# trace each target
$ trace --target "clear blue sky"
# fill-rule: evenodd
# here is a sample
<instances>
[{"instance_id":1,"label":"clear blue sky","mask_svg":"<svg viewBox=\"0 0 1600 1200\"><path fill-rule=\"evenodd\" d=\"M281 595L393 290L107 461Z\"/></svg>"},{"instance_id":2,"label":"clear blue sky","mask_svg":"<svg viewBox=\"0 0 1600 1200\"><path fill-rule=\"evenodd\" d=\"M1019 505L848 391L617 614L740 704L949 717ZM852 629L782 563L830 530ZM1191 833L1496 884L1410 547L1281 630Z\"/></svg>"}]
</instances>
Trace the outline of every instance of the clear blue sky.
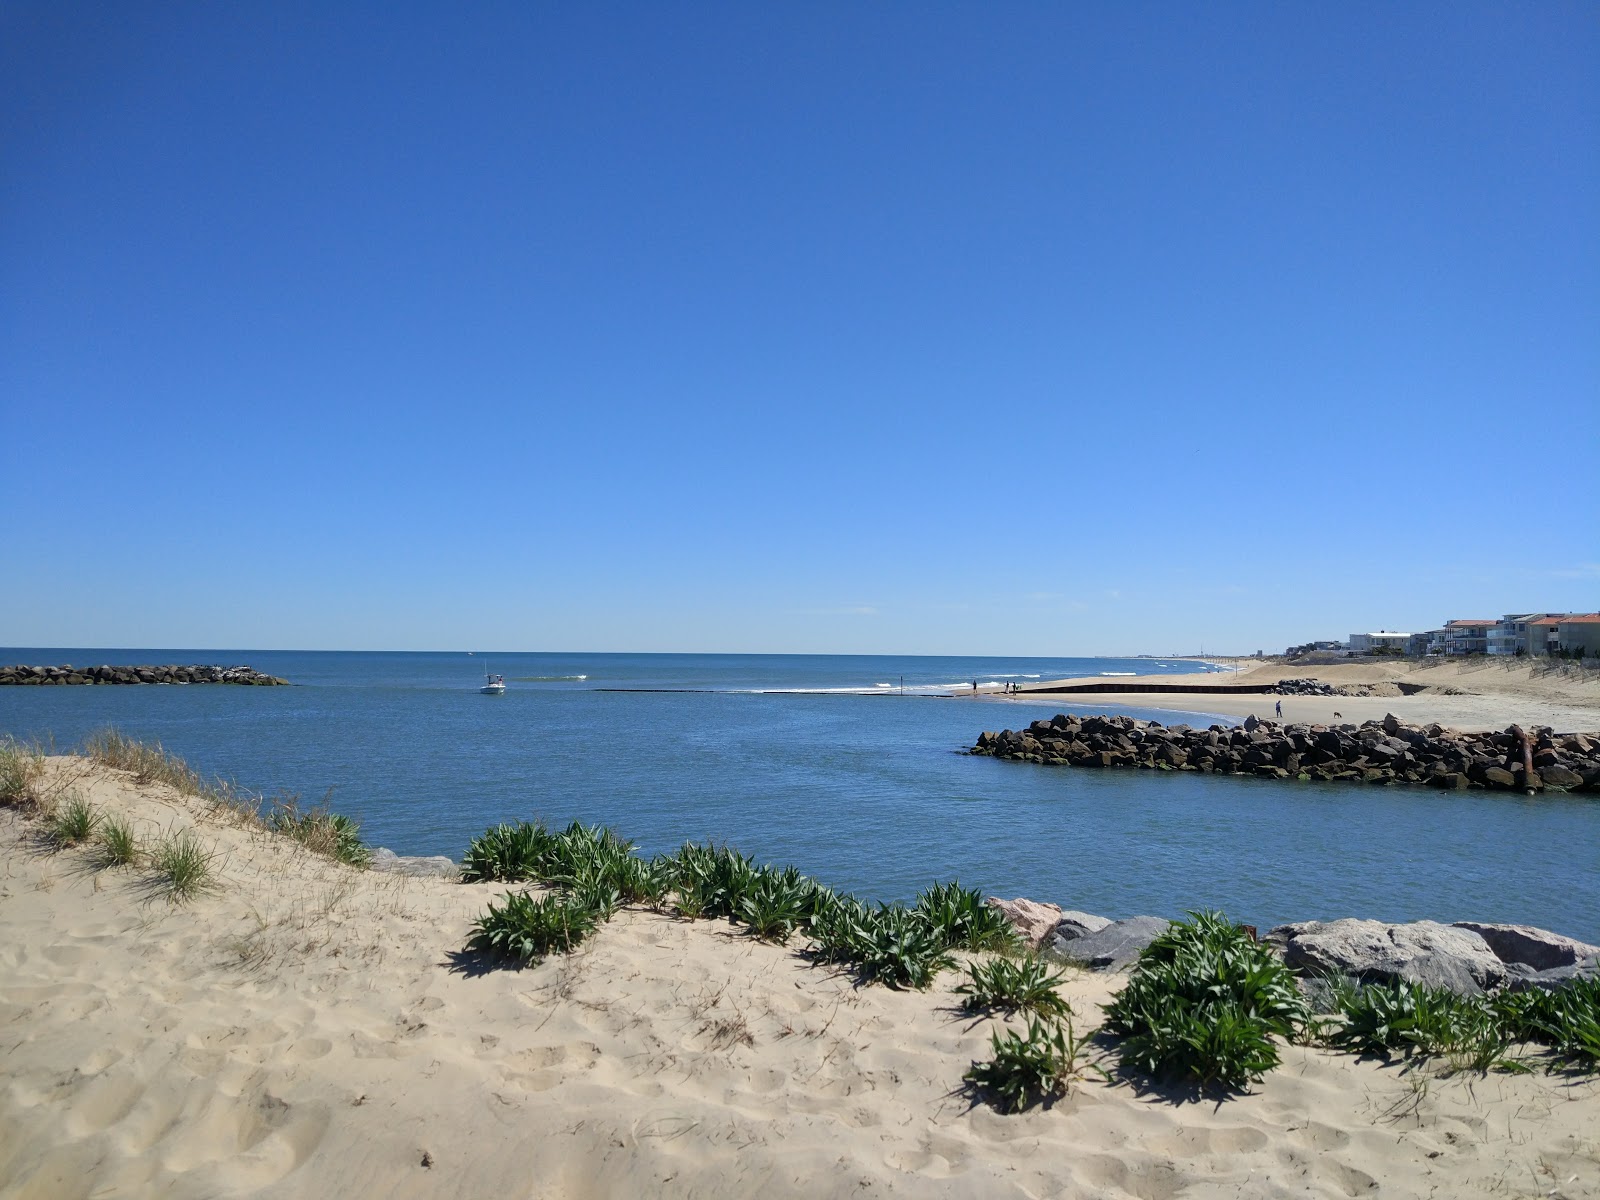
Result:
<instances>
[{"instance_id":1,"label":"clear blue sky","mask_svg":"<svg viewBox=\"0 0 1600 1200\"><path fill-rule=\"evenodd\" d=\"M230 4L8 3L0 7L0 513L5 529L0 644L1077 654L1237 650L1526 609L1596 609L1600 596L1600 11L1592 4Z\"/></svg>"}]
</instances>

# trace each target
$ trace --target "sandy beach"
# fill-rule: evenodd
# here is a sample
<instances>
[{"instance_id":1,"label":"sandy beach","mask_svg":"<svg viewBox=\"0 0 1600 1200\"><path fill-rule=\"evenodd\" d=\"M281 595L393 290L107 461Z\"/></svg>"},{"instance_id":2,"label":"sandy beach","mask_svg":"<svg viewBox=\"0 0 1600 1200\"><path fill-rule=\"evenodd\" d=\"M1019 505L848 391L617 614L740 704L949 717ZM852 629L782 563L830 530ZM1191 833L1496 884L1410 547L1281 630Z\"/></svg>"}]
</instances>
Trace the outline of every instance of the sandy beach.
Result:
<instances>
[{"instance_id":1,"label":"sandy beach","mask_svg":"<svg viewBox=\"0 0 1600 1200\"><path fill-rule=\"evenodd\" d=\"M1031 682L1015 697L991 689L980 692L977 699L1033 709L1041 707L1084 714L1134 707L1178 714L1191 719L1196 715L1274 717L1275 703L1282 701L1282 720L1313 723L1360 722L1390 714L1413 724L1435 723L1464 730L1503 729L1511 723L1552 726L1561 732L1600 730L1600 671L1566 668L1546 660L1477 657L1468 659L1378 660L1310 665L1287 664L1278 660L1206 660L1230 670L1204 678L1163 676L1148 682L1197 682L1220 690L1207 693L1155 694L1129 692L1047 693L1040 689L1084 683L1104 684L1112 681L1101 678ZM1351 690L1370 690L1373 695L1287 696L1222 690L1308 678Z\"/></svg>"},{"instance_id":2,"label":"sandy beach","mask_svg":"<svg viewBox=\"0 0 1600 1200\"><path fill-rule=\"evenodd\" d=\"M725 922L686 922L645 910L623 910L577 953L524 970L493 969L460 953L472 922L504 888L361 871L338 864L197 799L76 758L52 758L44 782L58 796L73 790L147 837L191 827L211 851L219 886L182 905L168 902L139 868L100 869L86 849L49 850L20 809L0 809L0 1013L5 1069L0 1088L0 1193L8 1197L167 1196L861 1196L1591 1196L1600 1194L1600 1080L1556 1075L1447 1075L1288 1046L1283 1066L1247 1094L1219 1101L1107 1082L1090 1072L1054 1107L1005 1116L961 1091L961 1074L986 1052L996 1020L959 1013L949 972L927 993L865 987L786 948L755 942ZM1091 1029L1118 979L1077 973L1065 987L1081 1030Z\"/></svg>"}]
</instances>

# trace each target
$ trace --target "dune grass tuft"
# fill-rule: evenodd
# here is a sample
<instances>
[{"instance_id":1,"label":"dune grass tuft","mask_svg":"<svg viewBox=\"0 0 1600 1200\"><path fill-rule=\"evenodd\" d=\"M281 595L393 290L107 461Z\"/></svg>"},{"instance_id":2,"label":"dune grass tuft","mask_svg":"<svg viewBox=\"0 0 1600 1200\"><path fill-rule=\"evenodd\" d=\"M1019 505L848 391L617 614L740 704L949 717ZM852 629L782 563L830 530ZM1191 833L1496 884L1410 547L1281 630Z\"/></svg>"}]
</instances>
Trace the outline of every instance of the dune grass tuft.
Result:
<instances>
[{"instance_id":1,"label":"dune grass tuft","mask_svg":"<svg viewBox=\"0 0 1600 1200\"><path fill-rule=\"evenodd\" d=\"M48 825L48 837L58 847L63 848L73 846L88 840L103 818L83 796L73 792L58 806Z\"/></svg>"},{"instance_id":2,"label":"dune grass tuft","mask_svg":"<svg viewBox=\"0 0 1600 1200\"><path fill-rule=\"evenodd\" d=\"M137 862L139 855L138 841L129 823L121 818L112 817L106 819L101 826L97 862L103 868L130 866Z\"/></svg>"},{"instance_id":3,"label":"dune grass tuft","mask_svg":"<svg viewBox=\"0 0 1600 1200\"><path fill-rule=\"evenodd\" d=\"M371 862L371 850L361 841L359 824L350 817L330 811L326 803L302 810L297 796L278 797L264 820L268 829L288 836L313 852L356 867L364 868Z\"/></svg>"},{"instance_id":4,"label":"dune grass tuft","mask_svg":"<svg viewBox=\"0 0 1600 1200\"><path fill-rule=\"evenodd\" d=\"M43 771L43 753L38 746L18 742L10 738L0 739L0 803L22 805L36 802L38 798L36 788Z\"/></svg>"},{"instance_id":5,"label":"dune grass tuft","mask_svg":"<svg viewBox=\"0 0 1600 1200\"><path fill-rule=\"evenodd\" d=\"M150 865L156 876L156 890L175 902L189 901L201 892L216 887L214 867L215 854L204 845L192 829L186 829L159 840L150 855Z\"/></svg>"}]
</instances>

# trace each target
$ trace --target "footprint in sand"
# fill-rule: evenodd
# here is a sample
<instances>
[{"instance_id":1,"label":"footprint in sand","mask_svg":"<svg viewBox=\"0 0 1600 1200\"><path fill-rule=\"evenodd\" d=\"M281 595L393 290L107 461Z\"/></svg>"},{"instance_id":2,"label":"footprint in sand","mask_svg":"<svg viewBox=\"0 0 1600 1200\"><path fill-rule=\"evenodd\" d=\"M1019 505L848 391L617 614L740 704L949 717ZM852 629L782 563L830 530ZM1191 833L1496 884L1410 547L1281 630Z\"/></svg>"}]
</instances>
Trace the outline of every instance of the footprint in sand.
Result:
<instances>
[{"instance_id":1,"label":"footprint in sand","mask_svg":"<svg viewBox=\"0 0 1600 1200\"><path fill-rule=\"evenodd\" d=\"M592 1069L602 1055L597 1045L581 1041L572 1044L533 1048L510 1054L500 1069L507 1082L527 1091L544 1091L554 1087L568 1075L575 1072Z\"/></svg>"},{"instance_id":2,"label":"footprint in sand","mask_svg":"<svg viewBox=\"0 0 1600 1200\"><path fill-rule=\"evenodd\" d=\"M68 1102L62 1126L71 1138L81 1138L108 1128L125 1118L143 1094L143 1085L136 1077L126 1074L108 1076L96 1074Z\"/></svg>"}]
</instances>

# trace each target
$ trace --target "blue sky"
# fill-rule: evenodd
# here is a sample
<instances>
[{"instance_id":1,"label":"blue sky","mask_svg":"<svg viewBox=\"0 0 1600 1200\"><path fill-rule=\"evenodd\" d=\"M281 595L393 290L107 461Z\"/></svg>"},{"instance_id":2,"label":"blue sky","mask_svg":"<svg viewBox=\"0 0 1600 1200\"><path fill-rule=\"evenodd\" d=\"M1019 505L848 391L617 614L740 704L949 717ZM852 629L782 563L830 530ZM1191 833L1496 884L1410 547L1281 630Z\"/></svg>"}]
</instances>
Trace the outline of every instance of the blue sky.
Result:
<instances>
[{"instance_id":1,"label":"blue sky","mask_svg":"<svg viewBox=\"0 0 1600 1200\"><path fill-rule=\"evenodd\" d=\"M1592 4L1353 5L11 4L0 7L0 507L8 537L0 642L16 645L1076 654L1274 649L1294 641L1526 609L1596 609L1600 593L1600 21Z\"/></svg>"}]
</instances>

